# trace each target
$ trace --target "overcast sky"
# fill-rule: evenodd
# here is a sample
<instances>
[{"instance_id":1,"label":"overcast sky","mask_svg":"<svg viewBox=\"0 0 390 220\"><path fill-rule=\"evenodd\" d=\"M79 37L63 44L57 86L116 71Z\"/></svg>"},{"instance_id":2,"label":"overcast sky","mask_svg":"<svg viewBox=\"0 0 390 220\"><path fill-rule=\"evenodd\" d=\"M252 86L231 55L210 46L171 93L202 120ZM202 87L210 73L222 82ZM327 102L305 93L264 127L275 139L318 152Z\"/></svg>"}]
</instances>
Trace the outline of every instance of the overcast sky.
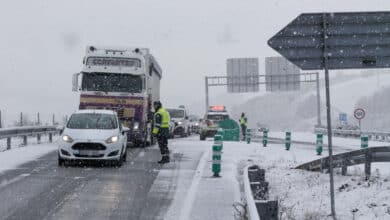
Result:
<instances>
[{"instance_id":1,"label":"overcast sky","mask_svg":"<svg viewBox=\"0 0 390 220\"><path fill-rule=\"evenodd\" d=\"M266 1L256 0L219 1L215 0L126 0L122 1L74 0L59 1L51 0L44 1L36 0L2 0L0 11L0 62L1 66L0 89L0 108L8 118L20 111L32 114L39 111L46 115L52 112L60 114L68 114L78 108L78 94L71 92L71 75L80 71L86 45L100 45L149 47L163 69L162 91L161 98L165 105L174 106L181 104L192 106L196 103L204 103L204 76L217 74L225 72L227 58L236 57L259 57L261 73L264 69L263 63L264 57L278 55L266 45L267 40L302 12L321 12L390 10L390 0L270 0Z\"/></svg>"}]
</instances>

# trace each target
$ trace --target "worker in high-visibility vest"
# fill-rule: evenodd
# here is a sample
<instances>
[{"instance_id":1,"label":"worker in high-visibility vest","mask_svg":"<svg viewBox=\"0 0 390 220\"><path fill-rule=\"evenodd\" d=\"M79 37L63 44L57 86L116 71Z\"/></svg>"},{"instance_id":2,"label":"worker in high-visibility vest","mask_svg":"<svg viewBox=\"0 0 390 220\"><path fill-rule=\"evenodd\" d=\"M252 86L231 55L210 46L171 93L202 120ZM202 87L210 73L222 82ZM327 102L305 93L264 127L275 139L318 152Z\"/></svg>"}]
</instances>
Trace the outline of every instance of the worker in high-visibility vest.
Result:
<instances>
[{"instance_id":1,"label":"worker in high-visibility vest","mask_svg":"<svg viewBox=\"0 0 390 220\"><path fill-rule=\"evenodd\" d=\"M244 112L243 114L242 112L241 117L239 120L239 121L241 128L243 141L245 140L247 125L247 119Z\"/></svg>"},{"instance_id":2,"label":"worker in high-visibility vest","mask_svg":"<svg viewBox=\"0 0 390 220\"><path fill-rule=\"evenodd\" d=\"M152 130L153 135L157 137L158 143L162 157L162 158L158 163L162 164L170 162L168 144L169 129L169 125L170 117L169 112L164 109L160 101L156 101L153 103L155 111L154 118L154 123L153 132Z\"/></svg>"}]
</instances>

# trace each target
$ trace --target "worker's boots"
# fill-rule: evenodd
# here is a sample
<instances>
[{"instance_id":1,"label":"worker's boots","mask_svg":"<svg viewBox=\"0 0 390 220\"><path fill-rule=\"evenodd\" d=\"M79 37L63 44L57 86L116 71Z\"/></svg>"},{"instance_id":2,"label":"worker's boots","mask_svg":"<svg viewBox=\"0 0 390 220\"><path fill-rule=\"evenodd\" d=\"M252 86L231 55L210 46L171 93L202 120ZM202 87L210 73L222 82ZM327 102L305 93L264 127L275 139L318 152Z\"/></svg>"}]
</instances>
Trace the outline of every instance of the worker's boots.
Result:
<instances>
[{"instance_id":1,"label":"worker's boots","mask_svg":"<svg viewBox=\"0 0 390 220\"><path fill-rule=\"evenodd\" d=\"M157 162L160 164L163 164L171 162L170 161L170 160L169 156L163 156L161 160Z\"/></svg>"}]
</instances>

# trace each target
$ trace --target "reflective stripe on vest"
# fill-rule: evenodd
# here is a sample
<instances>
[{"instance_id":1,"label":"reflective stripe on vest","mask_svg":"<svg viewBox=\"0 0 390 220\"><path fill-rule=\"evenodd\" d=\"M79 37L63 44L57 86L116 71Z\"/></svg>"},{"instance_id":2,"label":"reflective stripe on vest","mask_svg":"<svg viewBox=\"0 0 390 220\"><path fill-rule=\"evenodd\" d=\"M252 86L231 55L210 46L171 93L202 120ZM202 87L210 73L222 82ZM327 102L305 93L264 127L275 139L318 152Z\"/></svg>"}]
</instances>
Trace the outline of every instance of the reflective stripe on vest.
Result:
<instances>
[{"instance_id":1,"label":"reflective stripe on vest","mask_svg":"<svg viewBox=\"0 0 390 220\"><path fill-rule=\"evenodd\" d=\"M160 128L169 128L169 124L170 118L169 112L164 109L165 108L160 108L157 112L156 114L160 114L162 119L161 120Z\"/></svg>"}]
</instances>

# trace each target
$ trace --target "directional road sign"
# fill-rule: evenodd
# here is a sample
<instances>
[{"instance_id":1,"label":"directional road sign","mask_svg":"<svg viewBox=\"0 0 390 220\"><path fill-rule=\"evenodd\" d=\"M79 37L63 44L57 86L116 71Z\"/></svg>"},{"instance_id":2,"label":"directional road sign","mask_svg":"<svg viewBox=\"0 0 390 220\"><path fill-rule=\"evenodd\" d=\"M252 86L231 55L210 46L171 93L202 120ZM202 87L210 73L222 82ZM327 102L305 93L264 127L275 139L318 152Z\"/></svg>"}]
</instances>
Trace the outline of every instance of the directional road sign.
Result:
<instances>
[{"instance_id":1,"label":"directional road sign","mask_svg":"<svg viewBox=\"0 0 390 220\"><path fill-rule=\"evenodd\" d=\"M308 70L325 69L324 57L327 55L327 69L373 68L388 68L390 64L390 12L350 12L348 13L305 13L300 15L274 36L268 41L268 45L292 62L304 70Z\"/></svg>"}]
</instances>

